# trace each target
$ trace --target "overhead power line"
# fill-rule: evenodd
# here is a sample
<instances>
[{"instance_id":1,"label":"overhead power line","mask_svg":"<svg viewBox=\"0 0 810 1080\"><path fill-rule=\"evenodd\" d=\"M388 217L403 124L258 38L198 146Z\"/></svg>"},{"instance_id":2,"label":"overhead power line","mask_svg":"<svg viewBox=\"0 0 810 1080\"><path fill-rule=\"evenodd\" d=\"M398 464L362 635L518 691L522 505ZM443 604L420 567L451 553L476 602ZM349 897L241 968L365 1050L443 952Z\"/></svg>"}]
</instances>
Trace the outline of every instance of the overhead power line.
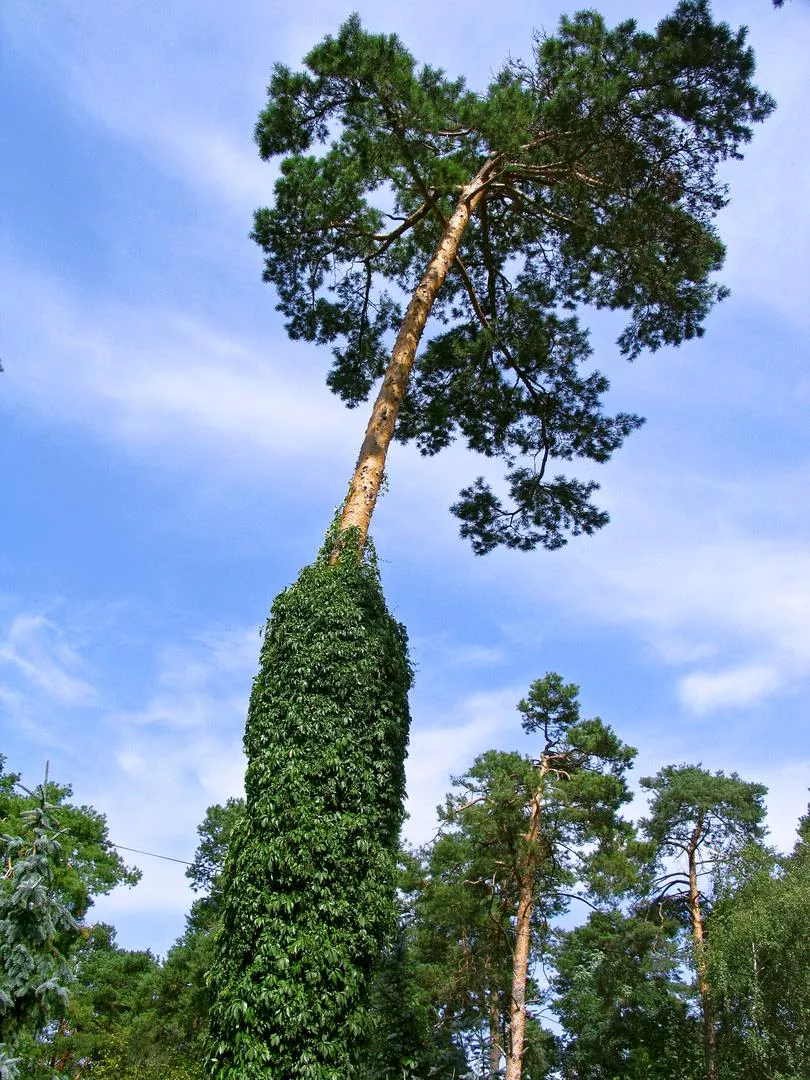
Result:
<instances>
[{"instance_id":1,"label":"overhead power line","mask_svg":"<svg viewBox=\"0 0 810 1080\"><path fill-rule=\"evenodd\" d=\"M117 849L137 853L164 860L179 863L188 866L195 865L191 862L176 858L129 847L118 844L111 844Z\"/></svg>"}]
</instances>

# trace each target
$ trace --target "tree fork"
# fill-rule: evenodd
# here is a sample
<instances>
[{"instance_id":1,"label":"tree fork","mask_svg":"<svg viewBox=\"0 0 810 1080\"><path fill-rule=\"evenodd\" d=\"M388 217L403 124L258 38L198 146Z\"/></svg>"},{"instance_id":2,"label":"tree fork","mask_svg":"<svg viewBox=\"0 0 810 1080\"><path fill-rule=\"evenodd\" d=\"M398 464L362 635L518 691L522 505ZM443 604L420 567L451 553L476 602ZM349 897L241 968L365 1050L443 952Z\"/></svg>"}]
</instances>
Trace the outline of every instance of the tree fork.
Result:
<instances>
[{"instance_id":1,"label":"tree fork","mask_svg":"<svg viewBox=\"0 0 810 1080\"><path fill-rule=\"evenodd\" d=\"M358 557L362 554L382 481L386 457L394 432L397 417L408 383L421 337L436 298L456 257L461 238L501 159L502 154L492 154L463 190L453 213L446 225L433 257L412 296L396 339L380 390L374 404L338 524L338 538L330 558L330 564L334 565L342 550L341 537L351 529L357 542Z\"/></svg>"}]
</instances>

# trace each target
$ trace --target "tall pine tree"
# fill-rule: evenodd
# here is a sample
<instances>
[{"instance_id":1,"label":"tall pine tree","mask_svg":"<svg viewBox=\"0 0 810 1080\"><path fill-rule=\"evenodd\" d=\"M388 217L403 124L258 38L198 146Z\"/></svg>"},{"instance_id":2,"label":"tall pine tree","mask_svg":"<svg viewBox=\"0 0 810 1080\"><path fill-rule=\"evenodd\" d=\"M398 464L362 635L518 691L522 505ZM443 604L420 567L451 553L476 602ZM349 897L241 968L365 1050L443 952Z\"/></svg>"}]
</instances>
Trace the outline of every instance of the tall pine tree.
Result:
<instances>
[{"instance_id":1,"label":"tall pine tree","mask_svg":"<svg viewBox=\"0 0 810 1080\"><path fill-rule=\"evenodd\" d=\"M712 220L727 199L716 166L738 151L773 103L752 84L754 62L743 32L713 22L705 0L685 0L650 34L629 21L611 29L592 11L562 21L557 35L537 40L531 64L508 64L483 94L416 62L395 36L368 34L354 16L307 55L303 72L276 65L256 133L262 157L282 156L273 206L256 212L254 236L266 253L265 278L274 285L290 336L332 347L331 388L353 406L383 377L342 512L321 556L274 604L249 709L246 812L230 843L218 957L212 972L211 1076L319 1080L351 1077L362 1054L369 975L391 921L397 834L401 823L409 673L404 634L386 610L367 536L392 436L415 441L424 454L435 454L460 434L471 448L505 463L507 502L480 477L463 489L454 509L475 549L558 547L572 534L591 533L608 519L592 500L596 484L549 472L553 461L606 461L641 420L631 414L604 415L605 377L580 370L591 351L579 314L587 305L628 312L618 349L628 357L700 334L705 314L724 290L711 279L724 257ZM438 329L415 357L430 316Z\"/></svg>"}]
</instances>

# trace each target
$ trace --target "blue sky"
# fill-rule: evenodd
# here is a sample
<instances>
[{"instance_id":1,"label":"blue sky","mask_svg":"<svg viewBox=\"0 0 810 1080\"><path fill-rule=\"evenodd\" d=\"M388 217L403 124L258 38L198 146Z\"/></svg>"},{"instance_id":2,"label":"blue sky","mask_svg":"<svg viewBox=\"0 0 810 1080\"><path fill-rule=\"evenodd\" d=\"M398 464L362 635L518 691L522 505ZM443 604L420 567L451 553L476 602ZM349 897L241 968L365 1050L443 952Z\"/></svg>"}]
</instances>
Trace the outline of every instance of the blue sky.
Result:
<instances>
[{"instance_id":1,"label":"blue sky","mask_svg":"<svg viewBox=\"0 0 810 1080\"><path fill-rule=\"evenodd\" d=\"M251 134L273 61L292 63L352 10L330 0L308 3L120 0L109 6L77 0L9 0L0 11L3 161L0 196L2 531L0 554L0 752L34 784L49 758L51 774L107 815L115 842L189 860L206 806L241 790L241 728L264 620L272 599L315 554L354 463L366 417L345 410L324 386L324 359L313 346L287 341L249 232L253 208L270 201L274 171L256 156ZM488 747L525 749L514 705L533 679L552 669L580 685L585 714L599 714L639 750L638 776L671 762L698 761L767 783L773 840L788 847L810 783L810 740L806 721L810 683L810 368L807 96L810 5L794 0L776 13L767 0L716 0L715 14L750 27L762 84L780 105L728 176L733 200L720 219L732 296L709 317L705 339L626 364L618 357L610 318L593 324L597 365L609 375L616 407L645 414L649 422L599 474L610 526L555 553L471 555L446 508L480 468L459 448L428 461L397 445L373 529L390 606L409 629L417 673L409 770L410 838L425 841L448 780ZM493 23L491 4L356 3L368 28L397 32L417 56L483 87L507 55L528 56L533 28L554 30L561 8L501 0ZM121 944L164 951L180 932L190 898L180 865L132 856L145 873L141 885L97 902L96 915L117 924ZM611 1L599 7L611 22L630 16L649 26L669 10L663 2Z\"/></svg>"}]
</instances>

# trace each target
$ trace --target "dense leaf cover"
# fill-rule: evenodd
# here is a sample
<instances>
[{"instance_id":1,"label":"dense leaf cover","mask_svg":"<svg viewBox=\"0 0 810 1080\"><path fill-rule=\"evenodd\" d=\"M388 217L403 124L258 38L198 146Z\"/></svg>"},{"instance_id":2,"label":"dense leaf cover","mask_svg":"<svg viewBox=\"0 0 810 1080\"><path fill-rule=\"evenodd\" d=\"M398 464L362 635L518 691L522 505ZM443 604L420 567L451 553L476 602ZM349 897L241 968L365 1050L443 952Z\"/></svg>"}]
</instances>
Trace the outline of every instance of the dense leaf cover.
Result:
<instances>
[{"instance_id":1,"label":"dense leaf cover","mask_svg":"<svg viewBox=\"0 0 810 1080\"><path fill-rule=\"evenodd\" d=\"M777 1077L781 1080L799 1080L810 1075L810 937L807 931L810 896L810 838L805 817L796 848L791 857L760 866L736 889L727 885L721 890L708 924L708 952L710 976L717 1005L720 1060L722 1080L758 1080L762 1077Z\"/></svg>"},{"instance_id":2,"label":"dense leaf cover","mask_svg":"<svg viewBox=\"0 0 810 1080\"><path fill-rule=\"evenodd\" d=\"M703 1074L699 1027L691 1009L690 987L682 982L683 973L677 943L678 924L651 916L625 915L617 909L591 913L587 923L563 935L554 952L554 1008L563 1028L562 1053L563 1075L583 1080L698 1080Z\"/></svg>"},{"instance_id":3,"label":"dense leaf cover","mask_svg":"<svg viewBox=\"0 0 810 1080\"><path fill-rule=\"evenodd\" d=\"M522 776L520 755L503 755L503 808L493 804L494 821L473 818L449 845L446 829L419 857L402 852L399 885L400 930L385 949L373 981L371 1038L357 1073L358 1080L496 1080L507 1039L513 928L499 917L505 871L500 855L519 856L505 827L522 802L510 798L510 786ZM633 880L613 873L611 887L581 892L581 898L600 907L585 924L564 933L555 919L534 922L535 956L542 956L549 987L530 979L531 1010L546 1002L560 1022L556 1037L528 1018L523 1080L563 1076L578 1080L696 1080L705 1075L690 935L678 905L650 904L648 874ZM194 900L186 931L162 964L148 953L119 949L109 926L83 927L78 946L63 955L71 974L66 1007L53 994L49 1021L39 1009L27 1014L10 1047L0 1054L0 1077L51 1080L57 1075L115 1080L199 1080L210 993L204 978L212 959L212 932L220 917L223 862L233 827L244 809L240 799L210 808L200 828L200 845L188 875L204 895ZM810 892L810 819L804 819L794 855L780 858L760 846L733 844L725 849L707 907L706 932L709 977L715 1005L720 1080L804 1080L810 1067L810 968L805 929ZM657 849L627 838L628 859L656 862ZM537 904L551 917L546 888L562 884L546 874L538 882ZM697 766L661 771L694 778L706 797L709 784ZM553 695L563 716L570 702L559 691ZM461 811L461 825L481 803ZM496 873L493 892L481 878ZM496 750L485 757L495 766ZM497 1053L489 1053L494 1032Z\"/></svg>"},{"instance_id":4,"label":"dense leaf cover","mask_svg":"<svg viewBox=\"0 0 810 1080\"><path fill-rule=\"evenodd\" d=\"M73 977L72 955L81 939L81 922L96 895L106 893L119 883L135 884L140 874L125 865L109 841L105 818L91 807L70 805L71 787L50 782L46 773L44 782L31 791L22 786L18 774L4 772L5 758L0 754L0 854L4 871L0 880L0 1076L6 1080L22 1075L34 1078L38 1047L32 1036L63 1013L69 985Z\"/></svg>"},{"instance_id":5,"label":"dense leaf cover","mask_svg":"<svg viewBox=\"0 0 810 1080\"><path fill-rule=\"evenodd\" d=\"M689 863L693 861L703 904L710 900L712 881L721 871L727 873L748 845L760 844L764 838L765 796L768 788L761 784L742 780L736 773L726 775L722 770L712 773L698 765L665 766L655 776L642 778L641 788L651 793L650 814L641 823L645 835L654 850L653 861L658 873L654 883L657 898L676 910L685 908L689 885Z\"/></svg>"},{"instance_id":6,"label":"dense leaf cover","mask_svg":"<svg viewBox=\"0 0 810 1080\"><path fill-rule=\"evenodd\" d=\"M77 1080L85 1074L103 1080L194 1080L199 1076L199 1061L194 1059L193 1046L179 1044L172 1026L184 990L175 983L169 995L168 961L163 967L149 951L131 951L116 947L113 927L103 924L85 928L81 945L72 958L74 973L66 1007L59 1024L47 1032L39 1049L40 1072L31 1073L33 1079L51 1080L55 1074Z\"/></svg>"},{"instance_id":7,"label":"dense leaf cover","mask_svg":"<svg viewBox=\"0 0 810 1080\"><path fill-rule=\"evenodd\" d=\"M404 630L386 610L373 554L358 562L356 551L345 547L337 565L328 565L329 539L319 558L274 602L251 698L245 742L247 752L246 809L230 837L217 961L212 972L211 1075L219 1079L340 1080L353 1076L366 1038L368 989L374 966L394 919L393 893L404 790L404 760L409 718L407 696L411 681Z\"/></svg>"},{"instance_id":8,"label":"dense leaf cover","mask_svg":"<svg viewBox=\"0 0 810 1080\"><path fill-rule=\"evenodd\" d=\"M754 60L744 32L713 21L706 0L683 0L653 33L641 31L631 19L611 29L594 10L562 18L557 34L537 38L532 63L507 63L484 93L474 93L436 68L420 67L395 36L368 34L355 15L308 53L303 72L276 65L255 134L263 158L283 155L273 205L255 214L254 237L266 253L265 278L274 285L290 336L333 347L329 386L352 407L365 399L386 365L391 340L460 199L469 198L467 186L487 162L485 186L433 308L435 332L418 358L400 412L397 437L432 455L460 436L471 449L504 462L507 501L482 476L463 489L454 509L474 549L558 547L572 534L591 533L608 519L591 499L597 484L550 472L551 462L605 462L642 420L631 414L605 415L601 404L608 382L599 372L581 370L591 351L581 317L587 307L626 311L628 319L617 346L628 358L703 334L705 315L725 290L713 279L725 255L712 221L728 199L716 166L739 151L774 103L753 85Z\"/></svg>"},{"instance_id":9,"label":"dense leaf cover","mask_svg":"<svg viewBox=\"0 0 810 1080\"><path fill-rule=\"evenodd\" d=\"M58 831L50 815L55 808L46 801L43 785L42 798L22 813L23 835L2 837L4 861L3 887L0 891L0 1053L10 1050L13 1039L28 1025L45 1023L54 1005L65 999L71 975L66 956L57 945L69 940L78 930L78 924L54 886L53 866L61 854ZM16 1075L9 1064L5 1066L10 1077Z\"/></svg>"}]
</instances>

